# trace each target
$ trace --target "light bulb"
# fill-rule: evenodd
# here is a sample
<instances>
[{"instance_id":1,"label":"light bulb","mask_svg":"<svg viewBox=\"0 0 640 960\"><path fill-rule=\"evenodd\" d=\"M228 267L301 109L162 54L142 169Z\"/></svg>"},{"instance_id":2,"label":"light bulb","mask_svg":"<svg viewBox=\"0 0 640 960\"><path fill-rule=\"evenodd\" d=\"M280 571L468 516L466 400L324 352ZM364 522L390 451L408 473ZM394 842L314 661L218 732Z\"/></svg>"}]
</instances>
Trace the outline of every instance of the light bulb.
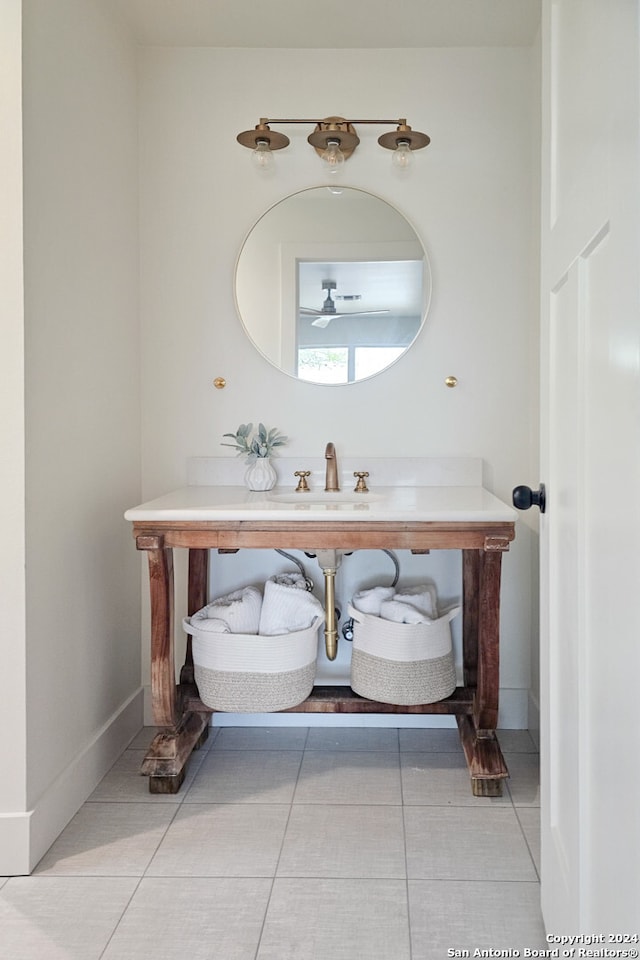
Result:
<instances>
[{"instance_id":1,"label":"light bulb","mask_svg":"<svg viewBox=\"0 0 640 960\"><path fill-rule=\"evenodd\" d=\"M410 146L408 140L398 140L396 149L392 152L392 163L397 167L401 169L406 169L410 164L412 159Z\"/></svg>"},{"instance_id":2,"label":"light bulb","mask_svg":"<svg viewBox=\"0 0 640 960\"><path fill-rule=\"evenodd\" d=\"M257 167L264 170L269 169L273 166L273 155L268 140L264 139L257 139L255 148L252 153L252 157L253 161Z\"/></svg>"},{"instance_id":3,"label":"light bulb","mask_svg":"<svg viewBox=\"0 0 640 960\"><path fill-rule=\"evenodd\" d=\"M326 148L321 155L323 160L328 164L329 172L333 174L337 173L341 168L344 163L345 159L344 155L340 149L340 140L328 140Z\"/></svg>"}]
</instances>

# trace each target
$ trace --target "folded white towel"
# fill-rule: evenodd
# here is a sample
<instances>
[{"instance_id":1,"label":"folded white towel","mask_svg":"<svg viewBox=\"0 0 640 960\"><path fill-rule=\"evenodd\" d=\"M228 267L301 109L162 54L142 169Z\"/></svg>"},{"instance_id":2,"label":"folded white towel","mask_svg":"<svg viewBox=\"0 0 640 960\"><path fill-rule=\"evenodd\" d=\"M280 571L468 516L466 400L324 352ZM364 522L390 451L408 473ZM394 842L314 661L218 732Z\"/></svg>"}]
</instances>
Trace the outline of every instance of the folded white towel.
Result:
<instances>
[{"instance_id":1,"label":"folded white towel","mask_svg":"<svg viewBox=\"0 0 640 960\"><path fill-rule=\"evenodd\" d=\"M394 601L405 603L413 607L429 619L437 619L437 604L435 587L428 584L424 584L413 587L402 588L397 592L393 598Z\"/></svg>"},{"instance_id":2,"label":"folded white towel","mask_svg":"<svg viewBox=\"0 0 640 960\"><path fill-rule=\"evenodd\" d=\"M379 615L381 619L402 623L411 624L429 622L432 618L422 612L412 605L395 599L391 599L382 602Z\"/></svg>"},{"instance_id":3,"label":"folded white towel","mask_svg":"<svg viewBox=\"0 0 640 960\"><path fill-rule=\"evenodd\" d=\"M354 607L360 612L376 616L380 616L380 607L382 602L389 600L394 596L395 591L394 587L377 586L357 592L353 597L352 602Z\"/></svg>"},{"instance_id":4,"label":"folded white towel","mask_svg":"<svg viewBox=\"0 0 640 960\"><path fill-rule=\"evenodd\" d=\"M258 634L262 602L262 596L259 589L254 586L249 586L214 600L206 609L208 618L220 620L227 625L231 633L242 634Z\"/></svg>"},{"instance_id":5,"label":"folded white towel","mask_svg":"<svg viewBox=\"0 0 640 960\"><path fill-rule=\"evenodd\" d=\"M306 590L304 576L297 574L292 574L288 583L282 583L283 576L275 576L266 581L258 633L265 636L272 636L284 634L308 628L318 616L323 617L324 613L323 606L313 594Z\"/></svg>"}]
</instances>

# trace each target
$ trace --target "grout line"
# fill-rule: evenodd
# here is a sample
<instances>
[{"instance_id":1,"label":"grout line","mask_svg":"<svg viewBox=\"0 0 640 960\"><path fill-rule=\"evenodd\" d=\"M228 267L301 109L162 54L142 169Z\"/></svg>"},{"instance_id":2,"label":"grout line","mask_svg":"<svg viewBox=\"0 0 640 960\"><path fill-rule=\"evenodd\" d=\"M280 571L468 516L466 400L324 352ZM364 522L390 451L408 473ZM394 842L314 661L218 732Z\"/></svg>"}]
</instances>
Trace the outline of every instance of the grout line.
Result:
<instances>
[{"instance_id":1,"label":"grout line","mask_svg":"<svg viewBox=\"0 0 640 960\"><path fill-rule=\"evenodd\" d=\"M295 794L298 784L304 756L304 748L300 753L298 769L289 805L289 809L282 836L279 853L275 864L262 922L254 956L254 960L258 957L268 915L275 884L278 874L278 870L281 859L294 804ZM305 744L308 737L308 727L305 739Z\"/></svg>"},{"instance_id":2,"label":"grout line","mask_svg":"<svg viewBox=\"0 0 640 960\"><path fill-rule=\"evenodd\" d=\"M407 806L404 799L402 756L400 752L400 762L399 767L402 822L403 837L404 857L405 879L405 890L407 917L409 956L409 960L412 960L413 955L412 948L411 906L409 887L409 874L408 861L407 838L406 820L405 813Z\"/></svg>"},{"instance_id":3,"label":"grout line","mask_svg":"<svg viewBox=\"0 0 640 960\"><path fill-rule=\"evenodd\" d=\"M533 852L519 815L518 809L514 804L514 809L519 826L536 875L538 879L538 883L540 883L541 879ZM528 809L537 809L535 808L525 808Z\"/></svg>"},{"instance_id":4,"label":"grout line","mask_svg":"<svg viewBox=\"0 0 640 960\"><path fill-rule=\"evenodd\" d=\"M181 804L175 808L172 816L167 824L165 829L162 834L141 875L141 879L147 877L147 872L151 866L160 847L166 838L168 831L174 823L178 813L181 808Z\"/></svg>"},{"instance_id":5,"label":"grout line","mask_svg":"<svg viewBox=\"0 0 640 960\"><path fill-rule=\"evenodd\" d=\"M119 918L113 928L98 959L104 957L115 935L131 904L138 891L144 876L140 876L131 894L122 910Z\"/></svg>"}]
</instances>

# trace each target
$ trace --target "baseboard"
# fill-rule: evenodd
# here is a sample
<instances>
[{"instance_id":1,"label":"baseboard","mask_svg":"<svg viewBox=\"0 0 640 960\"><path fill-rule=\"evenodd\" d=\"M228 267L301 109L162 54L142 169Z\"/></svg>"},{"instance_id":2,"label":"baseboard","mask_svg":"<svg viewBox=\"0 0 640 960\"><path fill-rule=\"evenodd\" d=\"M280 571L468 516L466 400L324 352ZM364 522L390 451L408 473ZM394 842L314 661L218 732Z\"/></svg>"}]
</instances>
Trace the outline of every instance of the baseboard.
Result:
<instances>
[{"instance_id":1,"label":"baseboard","mask_svg":"<svg viewBox=\"0 0 640 960\"><path fill-rule=\"evenodd\" d=\"M24 813L6 813L0 814L0 876L3 877L28 874L30 870L29 861L30 828L32 816L32 811Z\"/></svg>"},{"instance_id":2,"label":"baseboard","mask_svg":"<svg viewBox=\"0 0 640 960\"><path fill-rule=\"evenodd\" d=\"M143 725L143 691L139 688L109 719L95 735L88 745L65 769L38 800L33 809L26 812L7 813L0 815L0 876L29 875L36 865Z\"/></svg>"},{"instance_id":3,"label":"baseboard","mask_svg":"<svg viewBox=\"0 0 640 960\"><path fill-rule=\"evenodd\" d=\"M540 707L538 697L532 692L529 693L528 716L528 729L539 751L540 749Z\"/></svg>"},{"instance_id":4,"label":"baseboard","mask_svg":"<svg viewBox=\"0 0 640 960\"><path fill-rule=\"evenodd\" d=\"M527 729L528 719L528 690L521 688L500 688L499 695L499 710L498 727L502 729Z\"/></svg>"}]
</instances>

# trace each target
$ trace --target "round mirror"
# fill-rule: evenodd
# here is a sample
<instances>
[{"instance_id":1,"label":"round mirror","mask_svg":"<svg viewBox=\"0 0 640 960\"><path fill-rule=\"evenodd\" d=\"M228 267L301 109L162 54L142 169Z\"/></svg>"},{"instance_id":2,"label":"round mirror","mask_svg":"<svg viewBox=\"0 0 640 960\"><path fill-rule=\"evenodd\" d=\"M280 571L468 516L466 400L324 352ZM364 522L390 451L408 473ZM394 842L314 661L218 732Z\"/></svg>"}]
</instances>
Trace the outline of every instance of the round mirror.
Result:
<instances>
[{"instance_id":1,"label":"round mirror","mask_svg":"<svg viewBox=\"0 0 640 960\"><path fill-rule=\"evenodd\" d=\"M431 277L425 250L411 225L395 208L379 198L358 189L334 186L306 189L277 203L258 220L243 244L236 267L235 282L236 303L245 331L256 348L278 369L301 380L324 384L345 384L374 376L396 361L414 342L425 319L431 295Z\"/></svg>"}]
</instances>

